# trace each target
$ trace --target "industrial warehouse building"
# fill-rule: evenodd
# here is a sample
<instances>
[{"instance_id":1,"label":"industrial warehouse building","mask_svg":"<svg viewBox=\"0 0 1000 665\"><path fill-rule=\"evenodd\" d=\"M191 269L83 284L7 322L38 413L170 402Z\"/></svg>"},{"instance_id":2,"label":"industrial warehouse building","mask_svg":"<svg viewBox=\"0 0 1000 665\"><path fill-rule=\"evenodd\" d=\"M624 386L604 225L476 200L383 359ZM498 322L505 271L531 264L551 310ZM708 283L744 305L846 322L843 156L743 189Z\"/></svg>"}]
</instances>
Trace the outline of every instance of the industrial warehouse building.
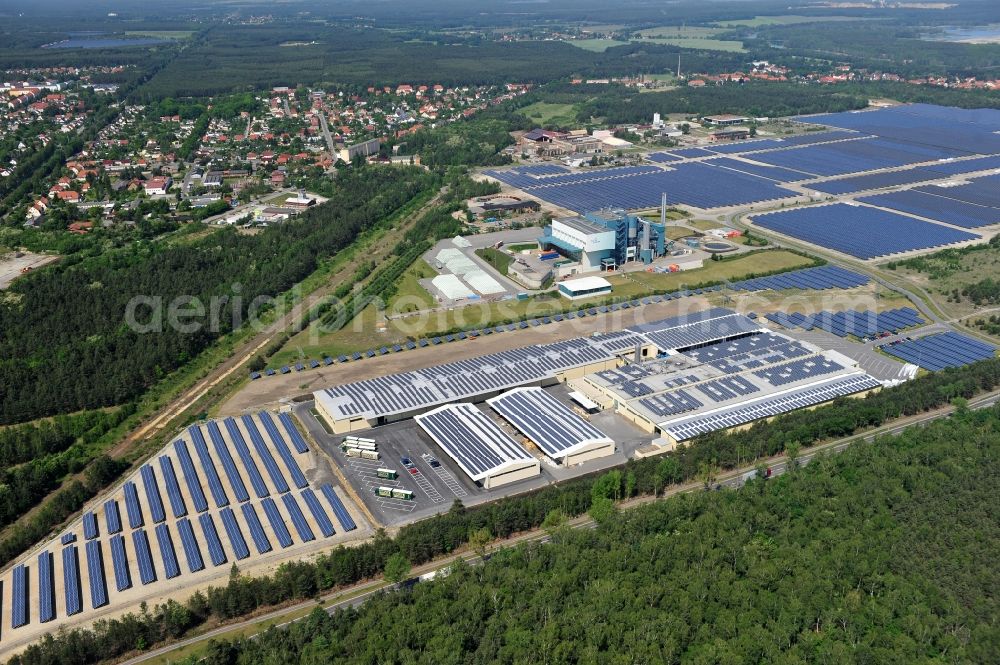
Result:
<instances>
[{"instance_id":1,"label":"industrial warehouse building","mask_svg":"<svg viewBox=\"0 0 1000 665\"><path fill-rule=\"evenodd\" d=\"M615 453L615 442L589 421L590 407L573 409L543 387L565 383L578 404L595 403L659 438L664 450L706 432L745 426L757 420L850 395L862 395L882 385L848 358L772 331L754 319L721 307L620 330L546 345L531 346L414 371L341 385L314 393L318 412L336 433L347 433L413 417L423 430L472 480L489 489L540 474L539 459L561 466L570 466ZM503 422L524 439L517 441L498 424Z\"/></svg>"},{"instance_id":2,"label":"industrial warehouse building","mask_svg":"<svg viewBox=\"0 0 1000 665\"><path fill-rule=\"evenodd\" d=\"M615 370L607 370L572 379L569 385L606 408L613 408L623 417L649 433L658 433L670 447L707 432L744 426L755 421L789 411L821 404L842 396L864 394L882 385L857 367L854 361L837 352L822 349L769 330L748 318L720 307L689 316L644 325L631 329L649 338L659 348L660 356L650 361L627 363Z\"/></svg>"},{"instance_id":3,"label":"industrial warehouse building","mask_svg":"<svg viewBox=\"0 0 1000 665\"><path fill-rule=\"evenodd\" d=\"M557 287L559 294L572 300L610 294L612 291L612 284L605 279L597 276L590 276L582 278L560 282Z\"/></svg>"}]
</instances>

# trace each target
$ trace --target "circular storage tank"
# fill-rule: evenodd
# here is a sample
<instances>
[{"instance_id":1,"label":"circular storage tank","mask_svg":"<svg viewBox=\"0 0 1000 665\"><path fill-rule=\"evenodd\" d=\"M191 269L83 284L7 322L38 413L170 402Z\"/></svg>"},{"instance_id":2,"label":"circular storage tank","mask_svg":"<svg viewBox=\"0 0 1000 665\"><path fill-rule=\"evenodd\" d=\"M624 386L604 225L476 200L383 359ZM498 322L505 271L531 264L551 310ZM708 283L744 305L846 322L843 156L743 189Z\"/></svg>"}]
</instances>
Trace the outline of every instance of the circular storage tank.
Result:
<instances>
[{"instance_id":1,"label":"circular storage tank","mask_svg":"<svg viewBox=\"0 0 1000 665\"><path fill-rule=\"evenodd\" d=\"M716 240L702 242L702 249L711 253L723 253L735 251L736 247L732 244L727 242Z\"/></svg>"}]
</instances>

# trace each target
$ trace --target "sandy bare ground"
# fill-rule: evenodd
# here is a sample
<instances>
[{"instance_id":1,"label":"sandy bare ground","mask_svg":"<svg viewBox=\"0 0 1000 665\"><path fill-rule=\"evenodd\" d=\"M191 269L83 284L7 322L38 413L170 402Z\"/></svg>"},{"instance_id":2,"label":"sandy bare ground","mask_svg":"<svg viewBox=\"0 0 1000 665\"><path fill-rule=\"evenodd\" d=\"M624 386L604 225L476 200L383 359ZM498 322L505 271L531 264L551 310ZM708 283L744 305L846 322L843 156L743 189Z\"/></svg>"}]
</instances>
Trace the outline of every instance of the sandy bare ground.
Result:
<instances>
[{"instance_id":1,"label":"sandy bare ground","mask_svg":"<svg viewBox=\"0 0 1000 665\"><path fill-rule=\"evenodd\" d=\"M29 252L24 252L19 257L12 253L0 255L0 290L5 289L18 277L22 276L24 268L36 269L58 260L59 256L37 254Z\"/></svg>"}]
</instances>

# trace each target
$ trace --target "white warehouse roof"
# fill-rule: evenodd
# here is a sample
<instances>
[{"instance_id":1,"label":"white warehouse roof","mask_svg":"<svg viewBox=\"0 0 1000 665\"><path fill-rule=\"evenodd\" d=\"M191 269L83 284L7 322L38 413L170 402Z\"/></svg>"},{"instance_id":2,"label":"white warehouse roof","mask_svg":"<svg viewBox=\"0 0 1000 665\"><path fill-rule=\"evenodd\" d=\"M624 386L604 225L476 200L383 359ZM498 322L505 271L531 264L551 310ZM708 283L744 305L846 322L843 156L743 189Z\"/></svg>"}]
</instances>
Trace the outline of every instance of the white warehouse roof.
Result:
<instances>
[{"instance_id":1,"label":"white warehouse roof","mask_svg":"<svg viewBox=\"0 0 1000 665\"><path fill-rule=\"evenodd\" d=\"M592 290L605 288L610 289L613 285L607 280L598 276L589 276L561 282L559 286L574 292L588 291Z\"/></svg>"}]
</instances>

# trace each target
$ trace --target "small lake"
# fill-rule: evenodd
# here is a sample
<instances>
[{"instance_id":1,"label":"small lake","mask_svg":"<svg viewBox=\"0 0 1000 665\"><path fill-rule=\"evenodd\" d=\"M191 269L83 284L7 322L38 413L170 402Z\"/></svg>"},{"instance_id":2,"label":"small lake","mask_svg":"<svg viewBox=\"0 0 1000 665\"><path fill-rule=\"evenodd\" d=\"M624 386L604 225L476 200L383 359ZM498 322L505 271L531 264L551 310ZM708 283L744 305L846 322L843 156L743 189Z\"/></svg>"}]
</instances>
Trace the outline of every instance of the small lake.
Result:
<instances>
[{"instance_id":1,"label":"small lake","mask_svg":"<svg viewBox=\"0 0 1000 665\"><path fill-rule=\"evenodd\" d=\"M74 36L62 41L46 44L40 47L47 49L62 49L77 48L88 49L119 48L141 46L148 46L168 43L169 40L151 37L122 38L112 37L92 37Z\"/></svg>"}]
</instances>

